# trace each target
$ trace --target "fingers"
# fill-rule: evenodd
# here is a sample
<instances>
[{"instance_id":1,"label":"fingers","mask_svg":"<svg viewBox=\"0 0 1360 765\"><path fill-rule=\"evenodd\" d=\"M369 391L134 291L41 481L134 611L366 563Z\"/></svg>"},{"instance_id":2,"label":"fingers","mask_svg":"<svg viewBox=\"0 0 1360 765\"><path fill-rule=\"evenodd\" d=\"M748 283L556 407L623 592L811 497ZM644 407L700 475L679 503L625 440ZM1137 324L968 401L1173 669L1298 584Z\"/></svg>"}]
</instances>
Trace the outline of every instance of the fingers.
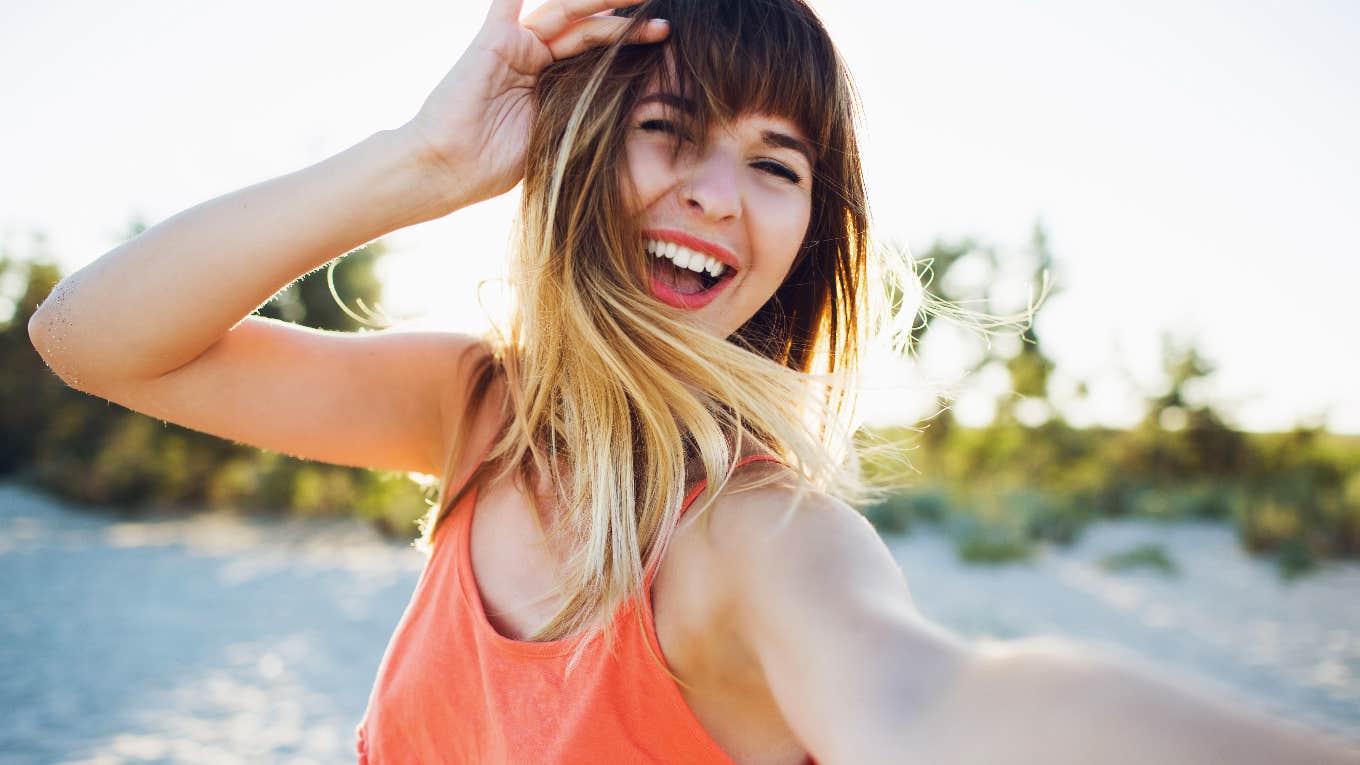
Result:
<instances>
[{"instance_id":1,"label":"fingers","mask_svg":"<svg viewBox=\"0 0 1360 765\"><path fill-rule=\"evenodd\" d=\"M547 43L554 59L559 60L580 54L590 48L609 44L623 35L632 20L627 18L607 16L591 16L578 22ZM629 44L654 43L664 40L669 33L669 24L660 20L650 20L637 28L625 41Z\"/></svg>"},{"instance_id":2,"label":"fingers","mask_svg":"<svg viewBox=\"0 0 1360 765\"><path fill-rule=\"evenodd\" d=\"M487 14L488 19L497 19L514 23L518 23L520 14L522 12L523 0L493 0Z\"/></svg>"},{"instance_id":3,"label":"fingers","mask_svg":"<svg viewBox=\"0 0 1360 765\"><path fill-rule=\"evenodd\" d=\"M523 26L531 30L546 43L561 35L578 22L586 18L605 11L637 4L638 0L550 0L530 14L523 22ZM508 5L511 0L497 0L498 4Z\"/></svg>"}]
</instances>

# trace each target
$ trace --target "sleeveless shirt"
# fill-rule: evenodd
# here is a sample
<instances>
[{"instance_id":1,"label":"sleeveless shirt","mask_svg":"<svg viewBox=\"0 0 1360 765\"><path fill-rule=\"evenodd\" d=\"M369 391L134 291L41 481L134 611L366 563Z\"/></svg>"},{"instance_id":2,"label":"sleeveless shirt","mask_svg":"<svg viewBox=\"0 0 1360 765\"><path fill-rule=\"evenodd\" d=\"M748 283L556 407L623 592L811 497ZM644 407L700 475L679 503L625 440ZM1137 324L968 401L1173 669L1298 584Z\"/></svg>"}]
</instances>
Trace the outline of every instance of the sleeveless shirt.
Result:
<instances>
[{"instance_id":1,"label":"sleeveless shirt","mask_svg":"<svg viewBox=\"0 0 1360 765\"><path fill-rule=\"evenodd\" d=\"M383 655L363 718L355 730L359 765L462 763L476 764L669 763L736 765L702 726L673 680L654 660L637 628L635 608L641 607L646 641L658 657L663 657L653 618L650 589L656 571L647 572L644 596L623 604L613 616L617 631L615 655L596 637L569 676L564 674L568 658L583 634L548 642L517 641L503 636L489 623L473 573L469 542L477 489L472 487L442 523L411 598ZM702 479L686 496L681 516L707 485ZM754 455L738 461L737 467L756 460L779 461L770 455Z\"/></svg>"}]
</instances>

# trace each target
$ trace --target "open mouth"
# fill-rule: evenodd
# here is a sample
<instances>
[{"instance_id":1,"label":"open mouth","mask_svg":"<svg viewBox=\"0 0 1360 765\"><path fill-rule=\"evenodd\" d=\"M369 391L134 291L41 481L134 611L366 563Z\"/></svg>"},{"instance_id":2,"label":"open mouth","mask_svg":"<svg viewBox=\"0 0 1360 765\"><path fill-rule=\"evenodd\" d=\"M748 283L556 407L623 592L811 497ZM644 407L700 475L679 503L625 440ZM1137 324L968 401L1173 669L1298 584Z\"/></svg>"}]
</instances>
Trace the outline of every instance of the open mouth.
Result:
<instances>
[{"instance_id":1,"label":"open mouth","mask_svg":"<svg viewBox=\"0 0 1360 765\"><path fill-rule=\"evenodd\" d=\"M700 307L710 302L735 275L735 269L711 256L672 242L649 239L644 244L651 259L650 268L652 291L657 298L675 307L689 309Z\"/></svg>"}]
</instances>

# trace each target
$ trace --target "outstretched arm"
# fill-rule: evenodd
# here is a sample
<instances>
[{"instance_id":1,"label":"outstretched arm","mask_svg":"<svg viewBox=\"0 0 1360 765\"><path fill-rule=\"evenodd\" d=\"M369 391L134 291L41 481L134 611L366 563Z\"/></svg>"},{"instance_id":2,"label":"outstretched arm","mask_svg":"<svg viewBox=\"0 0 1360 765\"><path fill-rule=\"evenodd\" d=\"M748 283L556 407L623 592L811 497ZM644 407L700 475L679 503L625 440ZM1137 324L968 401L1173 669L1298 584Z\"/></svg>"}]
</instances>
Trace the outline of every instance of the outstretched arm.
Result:
<instances>
[{"instance_id":1,"label":"outstretched arm","mask_svg":"<svg viewBox=\"0 0 1360 765\"><path fill-rule=\"evenodd\" d=\"M1136 666L1058 641L1026 639L979 652L966 675L907 727L914 751L940 752L939 761L959 762L1138 763L1233 763L1238 765L1292 763L1328 765L1360 762L1360 750L1326 739L1319 734L1178 683L1154 668Z\"/></svg>"},{"instance_id":2,"label":"outstretched arm","mask_svg":"<svg viewBox=\"0 0 1360 765\"><path fill-rule=\"evenodd\" d=\"M1360 751L1347 749L1306 730L1197 693L1141 669L1065 644L1035 639L983 647L965 642L925 620L915 609L900 570L876 532L858 512L828 497L810 496L790 507L789 492L753 492L732 522L745 554L728 556L741 638L758 659L786 721L819 763L1051 763L1360 763Z\"/></svg>"}]
</instances>

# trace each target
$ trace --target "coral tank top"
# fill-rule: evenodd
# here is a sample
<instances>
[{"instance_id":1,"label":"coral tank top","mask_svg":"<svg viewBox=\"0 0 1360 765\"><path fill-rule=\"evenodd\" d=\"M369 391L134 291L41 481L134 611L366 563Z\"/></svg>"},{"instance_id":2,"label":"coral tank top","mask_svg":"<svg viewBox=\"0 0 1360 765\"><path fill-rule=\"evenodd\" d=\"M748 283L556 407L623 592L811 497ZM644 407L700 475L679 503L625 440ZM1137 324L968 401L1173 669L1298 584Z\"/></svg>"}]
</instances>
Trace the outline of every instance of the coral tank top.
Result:
<instances>
[{"instance_id":1,"label":"coral tank top","mask_svg":"<svg viewBox=\"0 0 1360 765\"><path fill-rule=\"evenodd\" d=\"M657 656L663 656L655 631L650 594L655 570L646 575L646 597L625 603L615 614L617 655L612 656L601 639L594 640L568 678L563 671L580 635L549 642L518 641L502 636L488 621L473 574L469 544L476 489L468 491L441 525L413 594L384 653L364 716L356 730L356 746L360 765L459 763L493 764L704 763L736 764L706 731L686 703L677 685L653 659L637 628L633 611L641 600L646 639ZM702 481L686 495L682 515L706 485ZM740 459L738 466L757 460L779 461L765 454Z\"/></svg>"}]
</instances>

